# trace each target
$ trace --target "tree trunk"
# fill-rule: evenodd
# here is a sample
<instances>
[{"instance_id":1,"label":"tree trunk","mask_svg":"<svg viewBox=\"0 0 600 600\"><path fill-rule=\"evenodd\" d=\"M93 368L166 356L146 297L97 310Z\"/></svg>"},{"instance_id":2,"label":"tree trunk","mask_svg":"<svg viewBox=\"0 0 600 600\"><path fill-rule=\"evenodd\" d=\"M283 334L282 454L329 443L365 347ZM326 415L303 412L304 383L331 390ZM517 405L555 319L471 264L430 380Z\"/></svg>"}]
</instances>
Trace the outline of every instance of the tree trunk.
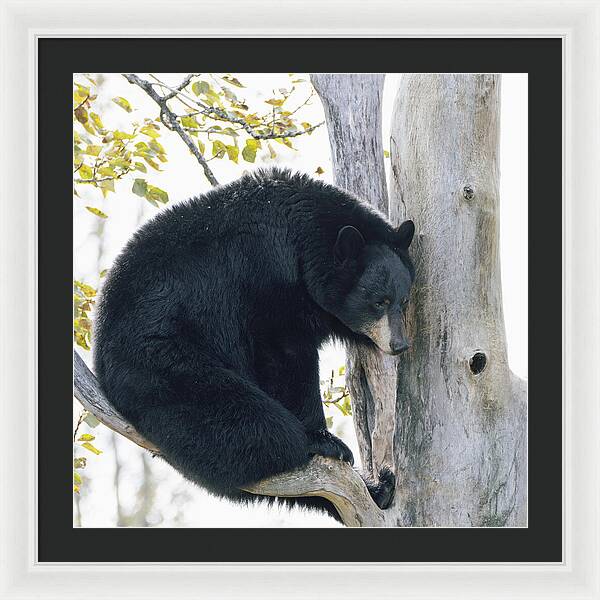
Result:
<instances>
[{"instance_id":1,"label":"tree trunk","mask_svg":"<svg viewBox=\"0 0 600 600\"><path fill-rule=\"evenodd\" d=\"M381 126L382 95L385 76L368 74L341 75L333 74L312 74L311 80L323 103L330 142L335 184L372 204L382 212L388 215L388 198L385 173ZM353 418L359 444L362 467L372 476L376 476L383 465L394 466L393 444L396 416L396 383L395 376L398 360L394 357L359 346L347 344L347 382L352 398Z\"/></svg>"},{"instance_id":2,"label":"tree trunk","mask_svg":"<svg viewBox=\"0 0 600 600\"><path fill-rule=\"evenodd\" d=\"M369 202L383 213L388 215L388 201L381 130L382 125L381 104L385 76L377 74L344 75L312 74L311 80L323 103L330 142L335 184ZM350 344L347 348L347 382L353 401L353 417L359 445L362 468L374 477L384 465L393 466L393 440L396 412L395 407L396 385L394 376L397 360L381 353Z\"/></svg>"},{"instance_id":3,"label":"tree trunk","mask_svg":"<svg viewBox=\"0 0 600 600\"><path fill-rule=\"evenodd\" d=\"M499 141L500 75L407 75L402 78L394 109L391 137L392 171L391 181L392 219L397 222L409 215L414 219L419 235L413 251L418 275L408 326L413 338L413 352L401 363L398 387L399 411L395 450L397 465L404 472L398 509L403 525L487 526L526 525L527 462L526 457L527 417L525 385L511 374L508 366L501 291L499 247Z\"/></svg>"},{"instance_id":4,"label":"tree trunk","mask_svg":"<svg viewBox=\"0 0 600 600\"><path fill-rule=\"evenodd\" d=\"M525 384L510 373L507 361L500 278L498 220L499 75L404 75L400 86L392 119L390 216L394 225L412 217L418 234L411 250L418 270L407 322L413 348L398 360L349 347L349 381L363 465L375 472L382 463L392 464L398 478L396 498L386 515L386 523L407 526L524 526L526 522L526 443L527 417ZM380 125L382 77L357 75L312 75L313 83L325 105L336 183L380 208L385 192Z\"/></svg>"}]
</instances>

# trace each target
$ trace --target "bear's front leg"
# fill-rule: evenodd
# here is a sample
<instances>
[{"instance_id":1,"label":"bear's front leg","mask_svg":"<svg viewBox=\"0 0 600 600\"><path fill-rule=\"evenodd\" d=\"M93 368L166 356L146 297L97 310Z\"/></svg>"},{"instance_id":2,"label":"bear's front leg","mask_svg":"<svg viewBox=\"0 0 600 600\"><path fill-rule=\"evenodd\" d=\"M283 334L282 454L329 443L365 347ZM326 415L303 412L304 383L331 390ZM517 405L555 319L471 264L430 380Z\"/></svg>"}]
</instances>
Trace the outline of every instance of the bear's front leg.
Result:
<instances>
[{"instance_id":1,"label":"bear's front leg","mask_svg":"<svg viewBox=\"0 0 600 600\"><path fill-rule=\"evenodd\" d=\"M309 453L339 459L354 464L354 459L351 451L345 443L327 430L323 404L320 393L319 381L318 352L315 348L295 353L293 363L289 368L292 374L289 380L296 383L289 389L293 399L290 403L292 410L305 426L309 442Z\"/></svg>"},{"instance_id":2,"label":"bear's front leg","mask_svg":"<svg viewBox=\"0 0 600 600\"><path fill-rule=\"evenodd\" d=\"M277 347L277 352L266 352L260 355L257 364L257 370L260 374L259 382L263 390L279 401L298 418L305 428L308 439L308 455L316 454L342 460L353 464L353 454L346 444L327 430L323 404L320 394L317 344L313 342L300 343L301 336L296 335L281 342Z\"/></svg>"}]
</instances>

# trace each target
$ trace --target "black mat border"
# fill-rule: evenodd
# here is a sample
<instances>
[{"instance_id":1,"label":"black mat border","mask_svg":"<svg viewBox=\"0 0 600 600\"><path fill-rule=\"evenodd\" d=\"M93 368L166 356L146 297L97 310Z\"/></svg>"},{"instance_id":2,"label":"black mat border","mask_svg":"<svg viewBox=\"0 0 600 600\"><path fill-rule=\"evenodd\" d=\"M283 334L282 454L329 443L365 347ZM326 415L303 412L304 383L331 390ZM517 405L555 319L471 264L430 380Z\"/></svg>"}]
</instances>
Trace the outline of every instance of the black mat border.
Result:
<instances>
[{"instance_id":1,"label":"black mat border","mask_svg":"<svg viewBox=\"0 0 600 600\"><path fill-rule=\"evenodd\" d=\"M558 38L434 39L421 38L299 39L208 39L48 38L39 40L39 402L38 560L42 562L89 561L266 562L309 561L386 562L407 561L558 562L562 560L561 414L562 370L561 344L562 120L562 40ZM530 273L529 436L529 528L516 529L73 529L71 494L71 267L72 262L71 147L71 109L69 100L73 72L174 72L527 72L529 76L529 248Z\"/></svg>"}]
</instances>

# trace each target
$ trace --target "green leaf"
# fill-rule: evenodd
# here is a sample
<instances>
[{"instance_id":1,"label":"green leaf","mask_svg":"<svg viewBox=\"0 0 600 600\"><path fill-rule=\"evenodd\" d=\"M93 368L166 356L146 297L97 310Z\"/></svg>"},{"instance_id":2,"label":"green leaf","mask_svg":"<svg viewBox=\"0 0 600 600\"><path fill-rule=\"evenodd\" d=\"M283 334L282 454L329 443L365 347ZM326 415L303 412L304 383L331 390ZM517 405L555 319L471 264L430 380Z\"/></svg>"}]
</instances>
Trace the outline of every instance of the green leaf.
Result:
<instances>
[{"instance_id":1,"label":"green leaf","mask_svg":"<svg viewBox=\"0 0 600 600\"><path fill-rule=\"evenodd\" d=\"M327 428L331 428L333 425L333 417L331 416L327 416L326 419L326 424Z\"/></svg>"},{"instance_id":2,"label":"green leaf","mask_svg":"<svg viewBox=\"0 0 600 600\"><path fill-rule=\"evenodd\" d=\"M74 458L73 462L75 470L76 469L82 469L86 467L87 462L87 458L85 457L76 457L78 458Z\"/></svg>"},{"instance_id":3,"label":"green leaf","mask_svg":"<svg viewBox=\"0 0 600 600\"><path fill-rule=\"evenodd\" d=\"M112 132L112 133L115 140L134 139L135 135L124 132L117 130L116 130Z\"/></svg>"},{"instance_id":4,"label":"green leaf","mask_svg":"<svg viewBox=\"0 0 600 600\"><path fill-rule=\"evenodd\" d=\"M143 163L138 161L138 162L135 163L135 170L140 171L145 173L147 172L147 168Z\"/></svg>"},{"instance_id":5,"label":"green leaf","mask_svg":"<svg viewBox=\"0 0 600 600\"><path fill-rule=\"evenodd\" d=\"M112 101L129 113L133 110L130 104L125 98L119 96L112 98Z\"/></svg>"},{"instance_id":6,"label":"green leaf","mask_svg":"<svg viewBox=\"0 0 600 600\"><path fill-rule=\"evenodd\" d=\"M242 156L244 160L248 162L253 163L255 162L256 156L257 148L246 144L242 151Z\"/></svg>"},{"instance_id":7,"label":"green leaf","mask_svg":"<svg viewBox=\"0 0 600 600\"><path fill-rule=\"evenodd\" d=\"M149 142L149 147L153 150L158 154L165 154L165 150L163 146L155 139L151 139Z\"/></svg>"},{"instance_id":8,"label":"green leaf","mask_svg":"<svg viewBox=\"0 0 600 600\"><path fill-rule=\"evenodd\" d=\"M199 128L199 124L195 118L190 116L184 116L182 117L181 118L181 123L183 127L188 128Z\"/></svg>"},{"instance_id":9,"label":"green leaf","mask_svg":"<svg viewBox=\"0 0 600 600\"><path fill-rule=\"evenodd\" d=\"M205 152L205 144L201 141L203 140L198 139L198 146L201 154L204 154Z\"/></svg>"},{"instance_id":10,"label":"green leaf","mask_svg":"<svg viewBox=\"0 0 600 600\"><path fill-rule=\"evenodd\" d=\"M85 153L92 156L98 156L102 150L102 146L96 145L87 145Z\"/></svg>"},{"instance_id":11,"label":"green leaf","mask_svg":"<svg viewBox=\"0 0 600 600\"><path fill-rule=\"evenodd\" d=\"M239 137L239 134L234 130L230 127L227 127L222 130L222 134L227 135L228 135L235 138Z\"/></svg>"},{"instance_id":12,"label":"green leaf","mask_svg":"<svg viewBox=\"0 0 600 600\"><path fill-rule=\"evenodd\" d=\"M226 151L226 147L224 143L222 141L218 140L214 140L213 142L212 151L212 156L216 156L217 158L221 158L225 155Z\"/></svg>"},{"instance_id":13,"label":"green leaf","mask_svg":"<svg viewBox=\"0 0 600 600\"><path fill-rule=\"evenodd\" d=\"M239 151L238 147L231 145L227 145L226 148L227 153L229 160L230 160L237 164L238 163L238 159Z\"/></svg>"},{"instance_id":14,"label":"green leaf","mask_svg":"<svg viewBox=\"0 0 600 600\"><path fill-rule=\"evenodd\" d=\"M211 106L215 106L216 105L222 108L222 104L221 99L218 93L216 92L211 88L209 91L204 94L206 100Z\"/></svg>"},{"instance_id":15,"label":"green leaf","mask_svg":"<svg viewBox=\"0 0 600 600\"><path fill-rule=\"evenodd\" d=\"M97 169L98 174L102 176L112 177L116 177L117 175L115 171L112 166L104 166Z\"/></svg>"},{"instance_id":16,"label":"green leaf","mask_svg":"<svg viewBox=\"0 0 600 600\"><path fill-rule=\"evenodd\" d=\"M159 127L154 125L155 124L148 124L141 128L140 132L150 137L155 138L160 137L160 134Z\"/></svg>"},{"instance_id":17,"label":"green leaf","mask_svg":"<svg viewBox=\"0 0 600 600\"><path fill-rule=\"evenodd\" d=\"M89 451L97 455L100 455L103 451L98 449L89 442L85 442L81 445Z\"/></svg>"},{"instance_id":18,"label":"green leaf","mask_svg":"<svg viewBox=\"0 0 600 600\"><path fill-rule=\"evenodd\" d=\"M114 181L115 180L111 179L109 180L105 180L98 183L98 187L100 188L104 198L108 195L108 192L114 192L115 190L114 185ZM97 215L100 216L102 215Z\"/></svg>"},{"instance_id":19,"label":"green leaf","mask_svg":"<svg viewBox=\"0 0 600 600\"><path fill-rule=\"evenodd\" d=\"M146 197L147 189L147 184L146 180L140 178L134 180L132 191L133 193L141 197Z\"/></svg>"},{"instance_id":20,"label":"green leaf","mask_svg":"<svg viewBox=\"0 0 600 600\"><path fill-rule=\"evenodd\" d=\"M104 131L104 127L99 115L93 112L90 112L89 115L95 127L99 132Z\"/></svg>"},{"instance_id":21,"label":"green leaf","mask_svg":"<svg viewBox=\"0 0 600 600\"><path fill-rule=\"evenodd\" d=\"M246 145L256 149L262 147L261 141L259 139L249 138L246 141Z\"/></svg>"},{"instance_id":22,"label":"green leaf","mask_svg":"<svg viewBox=\"0 0 600 600\"><path fill-rule=\"evenodd\" d=\"M90 212L95 215L99 217L105 219L109 216L97 208L89 206L84 207ZM104 183L106 182L101 182Z\"/></svg>"},{"instance_id":23,"label":"green leaf","mask_svg":"<svg viewBox=\"0 0 600 600\"><path fill-rule=\"evenodd\" d=\"M146 162L154 169L158 171L160 170L159 165L148 156L144 155L143 157Z\"/></svg>"},{"instance_id":24,"label":"green leaf","mask_svg":"<svg viewBox=\"0 0 600 600\"><path fill-rule=\"evenodd\" d=\"M210 85L205 81L196 81L192 86L192 90L195 95L197 96L208 93L210 90Z\"/></svg>"},{"instance_id":25,"label":"green leaf","mask_svg":"<svg viewBox=\"0 0 600 600\"><path fill-rule=\"evenodd\" d=\"M152 202L152 201L156 202L160 202L164 204L168 202L169 198L167 192L157 187L148 184L147 186L146 199Z\"/></svg>"},{"instance_id":26,"label":"green leaf","mask_svg":"<svg viewBox=\"0 0 600 600\"><path fill-rule=\"evenodd\" d=\"M108 269L104 269L100 271L99 276L101 278L105 277L108 271ZM90 413L87 414L97 422L96 425L90 425L90 426L94 427L100 422Z\"/></svg>"}]
</instances>

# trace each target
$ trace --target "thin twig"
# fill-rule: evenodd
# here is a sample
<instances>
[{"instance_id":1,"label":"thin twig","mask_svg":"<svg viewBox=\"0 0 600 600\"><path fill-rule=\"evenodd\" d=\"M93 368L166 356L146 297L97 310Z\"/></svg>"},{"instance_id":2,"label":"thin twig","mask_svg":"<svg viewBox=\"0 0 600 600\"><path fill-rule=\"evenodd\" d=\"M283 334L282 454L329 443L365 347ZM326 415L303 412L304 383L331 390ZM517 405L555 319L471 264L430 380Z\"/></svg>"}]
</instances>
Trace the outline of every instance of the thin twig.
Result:
<instances>
[{"instance_id":1,"label":"thin twig","mask_svg":"<svg viewBox=\"0 0 600 600\"><path fill-rule=\"evenodd\" d=\"M123 75L131 84L135 84L141 88L157 103L160 108L160 117L162 122L170 129L174 130L186 144L201 166L208 181L214 186L220 185L218 181L214 175L202 153L192 139L184 130L175 115L167 105L167 99L156 92L150 82L142 79L133 73Z\"/></svg>"},{"instance_id":2,"label":"thin twig","mask_svg":"<svg viewBox=\"0 0 600 600\"><path fill-rule=\"evenodd\" d=\"M174 97L190 83L193 78L197 75L193 73L187 75L181 84L180 84L173 90L163 96L164 100L168 100ZM158 83L164 87L167 87L154 76L151 73L151 75Z\"/></svg>"}]
</instances>

